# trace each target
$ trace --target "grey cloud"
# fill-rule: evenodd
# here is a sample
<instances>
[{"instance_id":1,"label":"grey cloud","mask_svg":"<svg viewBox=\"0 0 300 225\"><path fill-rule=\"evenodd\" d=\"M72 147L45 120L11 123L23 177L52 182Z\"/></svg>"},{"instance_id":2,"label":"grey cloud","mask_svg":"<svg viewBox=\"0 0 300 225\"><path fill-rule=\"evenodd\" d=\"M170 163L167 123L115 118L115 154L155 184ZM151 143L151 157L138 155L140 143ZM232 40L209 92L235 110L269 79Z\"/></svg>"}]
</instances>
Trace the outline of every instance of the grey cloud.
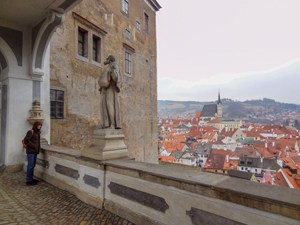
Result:
<instances>
[{"instance_id":1,"label":"grey cloud","mask_svg":"<svg viewBox=\"0 0 300 225\"><path fill-rule=\"evenodd\" d=\"M224 82L224 76L221 80L216 79L214 83L207 84L205 81L201 82L201 80L183 81L170 78L166 78L158 79L158 98L165 100L185 100L208 101L214 101L217 97L218 88L220 88L222 97L229 98L236 100L261 99L265 97L275 99L276 101L300 104L299 88L300 80L300 61L297 61L272 71L249 73L238 78L229 79L229 82ZM229 78L232 77L229 75L225 75Z\"/></svg>"}]
</instances>

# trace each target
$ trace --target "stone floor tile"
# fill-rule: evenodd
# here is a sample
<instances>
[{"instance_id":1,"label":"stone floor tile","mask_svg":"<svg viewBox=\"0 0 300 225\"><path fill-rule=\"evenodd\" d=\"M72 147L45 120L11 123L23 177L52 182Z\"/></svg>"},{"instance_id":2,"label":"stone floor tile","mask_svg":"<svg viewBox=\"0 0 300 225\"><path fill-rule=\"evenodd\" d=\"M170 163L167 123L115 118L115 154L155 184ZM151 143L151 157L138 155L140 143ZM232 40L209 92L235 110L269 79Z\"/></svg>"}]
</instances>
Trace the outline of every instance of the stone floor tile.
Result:
<instances>
[{"instance_id":1,"label":"stone floor tile","mask_svg":"<svg viewBox=\"0 0 300 225\"><path fill-rule=\"evenodd\" d=\"M39 182L39 184L34 186L26 186L24 172L10 173L9 174L4 172L0 176L0 225L8 224L31 225L90 225L94 224L109 225L116 225L120 224L127 225L135 225L105 210L96 208L82 202L69 192L59 189L43 181Z\"/></svg>"}]
</instances>

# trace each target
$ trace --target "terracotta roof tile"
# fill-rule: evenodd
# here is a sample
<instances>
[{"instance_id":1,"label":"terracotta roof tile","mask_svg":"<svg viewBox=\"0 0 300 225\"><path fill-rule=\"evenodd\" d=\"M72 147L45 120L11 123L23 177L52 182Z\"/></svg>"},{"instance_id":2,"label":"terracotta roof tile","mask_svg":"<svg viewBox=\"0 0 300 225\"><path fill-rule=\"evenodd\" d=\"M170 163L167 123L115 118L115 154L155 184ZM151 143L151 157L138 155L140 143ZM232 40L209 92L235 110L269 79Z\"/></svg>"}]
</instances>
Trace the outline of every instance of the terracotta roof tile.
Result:
<instances>
[{"instance_id":1,"label":"terracotta roof tile","mask_svg":"<svg viewBox=\"0 0 300 225\"><path fill-rule=\"evenodd\" d=\"M201 112L196 112L195 114L195 118L200 118L201 114Z\"/></svg>"},{"instance_id":2,"label":"terracotta roof tile","mask_svg":"<svg viewBox=\"0 0 300 225\"><path fill-rule=\"evenodd\" d=\"M224 169L224 165L226 157L226 155L214 154L210 154L210 156L208 158L204 167L206 169Z\"/></svg>"},{"instance_id":3,"label":"terracotta roof tile","mask_svg":"<svg viewBox=\"0 0 300 225\"><path fill-rule=\"evenodd\" d=\"M295 174L297 175L291 173L291 171L287 168L282 168L281 170L286 182L289 183L296 189L300 189L300 178L298 174Z\"/></svg>"},{"instance_id":4,"label":"terracotta roof tile","mask_svg":"<svg viewBox=\"0 0 300 225\"><path fill-rule=\"evenodd\" d=\"M175 160L176 162L175 157L171 156L160 156L160 160L166 162L175 162Z\"/></svg>"}]
</instances>

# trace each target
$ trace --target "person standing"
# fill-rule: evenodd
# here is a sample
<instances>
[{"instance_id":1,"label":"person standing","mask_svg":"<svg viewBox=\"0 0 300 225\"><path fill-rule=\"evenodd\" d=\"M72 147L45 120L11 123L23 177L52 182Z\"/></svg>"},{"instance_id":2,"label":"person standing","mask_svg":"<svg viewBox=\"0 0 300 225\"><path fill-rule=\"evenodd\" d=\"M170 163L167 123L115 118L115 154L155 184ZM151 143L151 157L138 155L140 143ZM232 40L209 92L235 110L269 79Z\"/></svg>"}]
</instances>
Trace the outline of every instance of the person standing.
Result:
<instances>
[{"instance_id":1,"label":"person standing","mask_svg":"<svg viewBox=\"0 0 300 225\"><path fill-rule=\"evenodd\" d=\"M35 165L36 165L37 154L39 154L41 147L40 140L40 136L42 125L42 123L36 121L33 125L32 130L28 131L25 138L24 137L24 141L26 145L27 162L26 180L26 184L29 185L36 185L39 181L33 178Z\"/></svg>"}]
</instances>

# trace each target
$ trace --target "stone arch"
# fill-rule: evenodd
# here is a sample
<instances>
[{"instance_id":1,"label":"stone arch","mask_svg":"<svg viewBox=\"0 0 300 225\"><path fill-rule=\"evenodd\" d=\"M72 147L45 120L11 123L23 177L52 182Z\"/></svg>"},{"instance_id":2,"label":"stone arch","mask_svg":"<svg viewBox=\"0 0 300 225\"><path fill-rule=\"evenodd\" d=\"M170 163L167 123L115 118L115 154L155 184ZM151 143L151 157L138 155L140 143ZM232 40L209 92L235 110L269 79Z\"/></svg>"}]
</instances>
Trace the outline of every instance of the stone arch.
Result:
<instances>
[{"instance_id":1,"label":"stone arch","mask_svg":"<svg viewBox=\"0 0 300 225\"><path fill-rule=\"evenodd\" d=\"M5 103L6 103L3 94L3 89L7 89L6 88L2 88L2 82L5 73L5 76L8 72L9 66L11 64L8 59L11 59L17 65L17 61L16 57L6 42L0 37L0 166L5 164L5 159L6 131L6 123L5 119L6 115L6 111L2 109Z\"/></svg>"},{"instance_id":2,"label":"stone arch","mask_svg":"<svg viewBox=\"0 0 300 225\"><path fill-rule=\"evenodd\" d=\"M13 68L19 67L17 58L13 51L10 47L5 41L4 39L0 37L0 68L1 66L0 75L0 83L3 78L3 75L8 73L9 70L13 70Z\"/></svg>"},{"instance_id":3,"label":"stone arch","mask_svg":"<svg viewBox=\"0 0 300 225\"><path fill-rule=\"evenodd\" d=\"M44 75L43 71L45 54L46 51L53 33L57 27L59 25L63 22L64 16L63 14L55 12L56 11L51 11L46 19L45 19L35 27L33 29L33 39L34 37L33 44L32 58L31 69L31 74L33 78L40 79Z\"/></svg>"},{"instance_id":4,"label":"stone arch","mask_svg":"<svg viewBox=\"0 0 300 225\"><path fill-rule=\"evenodd\" d=\"M1 71L7 68L8 66L6 59L0 50L0 73L1 75Z\"/></svg>"},{"instance_id":5,"label":"stone arch","mask_svg":"<svg viewBox=\"0 0 300 225\"><path fill-rule=\"evenodd\" d=\"M7 97L8 93L8 86L7 79L6 79L9 75L9 73L13 73L13 71L20 67L18 58L15 54L15 53L8 43L1 37L0 38L0 68L1 66L0 73L0 165L6 164L5 163L5 155L7 140L7 118L8 114L7 109L8 101Z\"/></svg>"},{"instance_id":6,"label":"stone arch","mask_svg":"<svg viewBox=\"0 0 300 225\"><path fill-rule=\"evenodd\" d=\"M17 60L19 66L22 66L23 62L23 56L22 58L23 52L23 32L18 30L6 27L0 26L0 36L7 44L11 49L15 56L16 56Z\"/></svg>"}]
</instances>

